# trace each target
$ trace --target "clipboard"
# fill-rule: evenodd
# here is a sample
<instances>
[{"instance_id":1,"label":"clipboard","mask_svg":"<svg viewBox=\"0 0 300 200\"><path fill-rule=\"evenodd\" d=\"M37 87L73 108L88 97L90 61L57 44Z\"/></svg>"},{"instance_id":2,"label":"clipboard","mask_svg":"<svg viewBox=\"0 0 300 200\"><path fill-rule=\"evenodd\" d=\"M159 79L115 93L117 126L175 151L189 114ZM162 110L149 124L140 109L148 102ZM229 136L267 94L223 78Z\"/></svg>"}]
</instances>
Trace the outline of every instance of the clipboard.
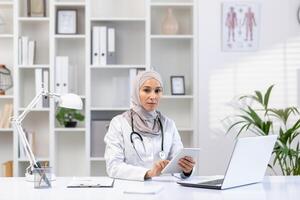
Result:
<instances>
[{"instance_id":1,"label":"clipboard","mask_svg":"<svg viewBox=\"0 0 300 200\"><path fill-rule=\"evenodd\" d=\"M67 188L112 188L114 184L115 179L114 179L107 177L82 177L78 178L73 178L73 179L67 186Z\"/></svg>"}]
</instances>

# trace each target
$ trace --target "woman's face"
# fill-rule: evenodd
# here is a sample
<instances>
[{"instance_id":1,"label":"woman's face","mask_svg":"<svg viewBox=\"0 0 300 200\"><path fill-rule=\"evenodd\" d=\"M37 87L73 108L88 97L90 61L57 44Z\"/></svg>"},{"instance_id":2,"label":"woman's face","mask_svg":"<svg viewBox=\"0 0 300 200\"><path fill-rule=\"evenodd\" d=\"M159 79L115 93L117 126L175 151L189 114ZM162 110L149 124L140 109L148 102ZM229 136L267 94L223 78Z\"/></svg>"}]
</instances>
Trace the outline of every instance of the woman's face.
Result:
<instances>
[{"instance_id":1,"label":"woman's face","mask_svg":"<svg viewBox=\"0 0 300 200\"><path fill-rule=\"evenodd\" d=\"M162 95L162 88L160 84L160 82L155 79L149 79L144 82L139 91L139 95L141 104L144 109L149 112L152 111L157 110L155 109L159 106L159 102Z\"/></svg>"}]
</instances>

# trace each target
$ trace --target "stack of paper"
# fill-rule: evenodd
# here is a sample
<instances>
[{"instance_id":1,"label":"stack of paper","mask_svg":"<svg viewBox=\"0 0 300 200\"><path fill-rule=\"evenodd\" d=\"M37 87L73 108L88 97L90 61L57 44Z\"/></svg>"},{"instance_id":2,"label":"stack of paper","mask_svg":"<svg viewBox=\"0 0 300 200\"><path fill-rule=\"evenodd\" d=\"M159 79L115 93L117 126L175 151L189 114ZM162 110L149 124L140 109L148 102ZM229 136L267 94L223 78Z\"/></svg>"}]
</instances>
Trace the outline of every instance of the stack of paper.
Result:
<instances>
[{"instance_id":1,"label":"stack of paper","mask_svg":"<svg viewBox=\"0 0 300 200\"><path fill-rule=\"evenodd\" d=\"M128 188L124 190L124 193L129 194L156 194L160 192L162 189L163 191L163 186L157 185L145 185L139 186L135 185L133 186Z\"/></svg>"}]
</instances>

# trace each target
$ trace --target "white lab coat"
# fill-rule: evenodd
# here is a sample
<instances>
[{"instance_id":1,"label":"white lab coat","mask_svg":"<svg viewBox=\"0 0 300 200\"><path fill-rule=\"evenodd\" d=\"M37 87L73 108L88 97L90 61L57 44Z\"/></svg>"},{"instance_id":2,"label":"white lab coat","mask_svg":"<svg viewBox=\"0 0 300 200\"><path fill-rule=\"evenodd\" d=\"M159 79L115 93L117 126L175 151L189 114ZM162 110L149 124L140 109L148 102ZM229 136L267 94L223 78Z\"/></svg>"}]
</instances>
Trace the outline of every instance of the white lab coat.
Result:
<instances>
[{"instance_id":1,"label":"white lab coat","mask_svg":"<svg viewBox=\"0 0 300 200\"><path fill-rule=\"evenodd\" d=\"M107 173L110 177L124 179L143 181L146 173L149 169L151 169L156 161L160 160L159 153L161 150L161 134L157 135L147 134L140 134L143 138L146 151L145 153L141 140L135 135L133 137L136 149L139 153L143 160L141 160L134 149L130 140L130 135L132 131L131 126L123 115L118 115L112 119L107 133L104 139L106 144L105 155ZM168 118L163 122L164 134L164 151L167 155L167 159L171 160L173 157L183 146L181 139L174 122Z\"/></svg>"}]
</instances>

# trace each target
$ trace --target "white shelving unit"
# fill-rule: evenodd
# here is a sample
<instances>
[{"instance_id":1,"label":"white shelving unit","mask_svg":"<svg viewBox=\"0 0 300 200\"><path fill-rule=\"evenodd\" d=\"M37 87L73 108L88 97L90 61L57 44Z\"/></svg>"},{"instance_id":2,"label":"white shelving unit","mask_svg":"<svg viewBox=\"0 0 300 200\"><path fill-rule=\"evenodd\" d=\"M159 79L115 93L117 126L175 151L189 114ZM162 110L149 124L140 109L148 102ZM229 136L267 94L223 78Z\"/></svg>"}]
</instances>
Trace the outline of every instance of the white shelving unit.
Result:
<instances>
[{"instance_id":1,"label":"white shelving unit","mask_svg":"<svg viewBox=\"0 0 300 200\"><path fill-rule=\"evenodd\" d=\"M13 24L14 18L14 12L15 8L13 2L14 1L0 1L0 16L4 23L4 25L0 25L1 26L0 31L1 29L0 36L0 45L2 49L0 53L0 64L4 64L11 72L13 75L14 71L14 58L13 60L14 52L14 32L15 32ZM2 164L8 161L14 160L14 142L13 131L11 127L7 128L0 128L0 164L2 168ZM5 95L0 95L0 109L1 117L3 117L5 104L14 104L14 88L7 90ZM4 176L0 170L0 177Z\"/></svg>"},{"instance_id":2,"label":"white shelving unit","mask_svg":"<svg viewBox=\"0 0 300 200\"><path fill-rule=\"evenodd\" d=\"M72 0L46 0L46 17L27 17L26 6L26 0L13 0L9 1L0 1L0 16L3 9L12 16L9 19L12 25L5 33L0 33L0 46L4 45L8 51L1 51L0 57L14 73L14 88L5 96L0 97L0 110L5 102L12 102L14 106L14 114L20 114L35 95L35 69L49 69L50 91L55 91L55 56L68 56L70 65L73 70L72 75L75 80L69 91L80 95L84 103L84 109L85 121L79 123L77 128L64 128L59 126L55 119L56 107L55 101L51 98L49 108L37 108L32 110L24 121L24 127L35 132L36 145L35 152L38 160L48 161L54 172L58 176L91 176L106 175L103 144L104 131L99 131L102 139L98 141L101 151L95 153L93 139L97 133L93 132L93 123L99 121L108 122L116 115L128 110L130 105L130 82L138 70L144 70L155 69L161 74L164 82L164 95L161 101L160 110L175 121L185 147L197 146L198 131L197 126L197 77L196 18L196 0ZM94 65L91 60L92 54L92 30L94 26L104 26L115 28L116 38L116 46L115 59L106 65ZM19 157L18 134L10 128L0 130L0 151L5 153L0 155L0 164L9 160L14 160L14 176L24 176L24 172L29 163L27 158ZM78 34L66 35L56 33L56 13L58 9L76 9L78 14ZM27 36L32 39L36 40L36 59L34 65L22 65L18 63L18 40L19 36ZM161 34L161 24L166 14L166 8L172 8L179 25L179 32L175 35L167 35ZM186 95L172 95L170 91L170 79L171 75L181 75L185 77Z\"/></svg>"}]
</instances>

